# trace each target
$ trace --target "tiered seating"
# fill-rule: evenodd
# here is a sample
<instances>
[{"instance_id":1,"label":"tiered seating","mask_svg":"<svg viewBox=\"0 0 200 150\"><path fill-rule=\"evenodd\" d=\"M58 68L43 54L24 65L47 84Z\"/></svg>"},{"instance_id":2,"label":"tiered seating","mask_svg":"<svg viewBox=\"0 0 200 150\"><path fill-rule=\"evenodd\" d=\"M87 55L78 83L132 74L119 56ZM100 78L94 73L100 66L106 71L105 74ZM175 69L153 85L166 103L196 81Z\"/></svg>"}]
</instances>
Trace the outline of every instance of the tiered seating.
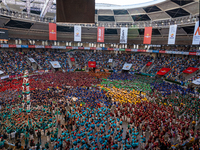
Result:
<instances>
[{"instance_id":1,"label":"tiered seating","mask_svg":"<svg viewBox=\"0 0 200 150\"><path fill-rule=\"evenodd\" d=\"M175 79L175 77L179 75L184 70L188 68L189 67L199 67L199 60L194 58L188 58L176 57L162 56L164 57L160 57L156 58L154 63L155 67L151 69L149 73L154 74L156 74L160 69L164 67L166 68L170 68L172 69L171 71L166 77L170 79Z\"/></svg>"},{"instance_id":2,"label":"tiered seating","mask_svg":"<svg viewBox=\"0 0 200 150\"><path fill-rule=\"evenodd\" d=\"M31 67L29 66L25 60L27 59L24 58L24 54L22 53L11 50L9 51L0 51L0 67L2 71L3 71L7 74L12 75L16 74L20 74L24 71L22 70L29 70L29 72L32 72L33 71Z\"/></svg>"}]
</instances>

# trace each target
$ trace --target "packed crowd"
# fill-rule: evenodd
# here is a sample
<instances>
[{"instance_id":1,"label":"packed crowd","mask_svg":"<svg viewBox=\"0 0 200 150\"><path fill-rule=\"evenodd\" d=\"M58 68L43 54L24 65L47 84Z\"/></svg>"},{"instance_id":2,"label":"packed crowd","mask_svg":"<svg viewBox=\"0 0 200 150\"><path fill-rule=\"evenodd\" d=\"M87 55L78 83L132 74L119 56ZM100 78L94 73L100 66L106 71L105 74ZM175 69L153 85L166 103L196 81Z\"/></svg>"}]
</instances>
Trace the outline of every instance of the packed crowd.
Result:
<instances>
[{"instance_id":1,"label":"packed crowd","mask_svg":"<svg viewBox=\"0 0 200 150\"><path fill-rule=\"evenodd\" d=\"M154 63L155 65L156 66L152 68L149 73L151 74L155 74L162 68L169 68L171 69L170 73L165 76L169 79L174 79L175 81L175 77L176 77L183 71L189 67L195 67L195 68L199 67L200 61L199 63L199 59L192 58L174 57L163 56L161 57L156 58Z\"/></svg>"},{"instance_id":2,"label":"packed crowd","mask_svg":"<svg viewBox=\"0 0 200 150\"><path fill-rule=\"evenodd\" d=\"M69 62L68 64L69 54L67 52L53 51L30 51L27 53L27 57L35 59L36 62L41 66L43 70L51 70L52 68L50 62L51 61L58 61L62 68L62 69L66 69L65 70L69 68Z\"/></svg>"},{"instance_id":3,"label":"packed crowd","mask_svg":"<svg viewBox=\"0 0 200 150\"><path fill-rule=\"evenodd\" d=\"M24 70L29 70L29 72L32 72L33 71L31 67L29 66L25 60L24 53L17 52L13 50L8 50L10 51L0 51L0 68L1 68L0 70L4 72L4 73L8 75L8 74L11 75L22 74Z\"/></svg>"},{"instance_id":4,"label":"packed crowd","mask_svg":"<svg viewBox=\"0 0 200 150\"><path fill-rule=\"evenodd\" d=\"M102 74L81 72L75 73L67 73L58 72L39 75L30 76L31 98L30 104L25 103L21 95L21 91L11 87L19 87L23 84L21 80L5 81L1 89L7 85L6 89L0 91L1 104L0 118L1 128L0 127L1 136L0 145L2 149L7 143L14 143L15 148L21 148L22 146L26 149L68 149L72 150L77 149L101 149L105 150L116 149L156 149L160 148L162 150L174 147L179 148L188 147L198 148L199 132L199 122L198 117L200 108L198 98L194 96L189 99L189 94L194 94L194 91L166 83L161 80L136 75L112 73L113 74L106 73ZM170 95L177 94L183 96L179 98L175 97L170 99ZM27 113L28 105L31 105L29 113Z\"/></svg>"},{"instance_id":5,"label":"packed crowd","mask_svg":"<svg viewBox=\"0 0 200 150\"><path fill-rule=\"evenodd\" d=\"M58 61L61 66L61 69L69 72L78 69L88 69L88 61L96 61L96 68L101 71L110 70L114 72L118 72L122 71L123 65L126 63L131 63L132 65L131 69L128 71L133 74L140 72L142 68L149 62L152 62L154 59L153 68L147 73L155 75L162 67L171 68L171 70L165 77L172 80L184 82L186 80L180 75L182 71L190 67L199 67L199 59L196 58L178 57L163 56L154 58L148 55L139 54L128 52L116 52L114 53L110 51L98 51L96 52L87 50L83 51L78 50L69 52L58 51L50 50L52 51L41 50L22 52L17 51L13 50L6 51L0 51L1 56L0 59L0 63L1 71L5 72L5 74L10 75L22 74L23 70L29 70L30 73L33 72L33 68L27 62L27 58L34 58L38 65L36 69L41 70L39 69L46 70L52 70L52 65L51 67L50 61ZM185 83L191 83L197 77L192 77ZM71 62L69 58L74 58L76 62ZM108 62L109 59L112 59L112 62Z\"/></svg>"}]
</instances>

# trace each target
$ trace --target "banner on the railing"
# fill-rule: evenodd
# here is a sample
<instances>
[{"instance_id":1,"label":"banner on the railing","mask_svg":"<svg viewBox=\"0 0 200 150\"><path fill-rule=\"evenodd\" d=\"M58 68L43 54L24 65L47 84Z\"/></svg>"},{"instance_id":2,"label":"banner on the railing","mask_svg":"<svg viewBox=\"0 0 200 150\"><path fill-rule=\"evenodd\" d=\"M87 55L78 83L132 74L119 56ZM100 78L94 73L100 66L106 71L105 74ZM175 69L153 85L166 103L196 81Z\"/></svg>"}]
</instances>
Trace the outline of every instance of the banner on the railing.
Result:
<instances>
[{"instance_id":1,"label":"banner on the railing","mask_svg":"<svg viewBox=\"0 0 200 150\"><path fill-rule=\"evenodd\" d=\"M200 85L200 78L198 79L197 79L191 82L194 83L192 84Z\"/></svg>"},{"instance_id":2,"label":"banner on the railing","mask_svg":"<svg viewBox=\"0 0 200 150\"><path fill-rule=\"evenodd\" d=\"M168 73L171 69L169 68L164 68L160 69L157 73L157 75L164 75Z\"/></svg>"},{"instance_id":3,"label":"banner on the railing","mask_svg":"<svg viewBox=\"0 0 200 150\"><path fill-rule=\"evenodd\" d=\"M37 62L32 58L28 58L31 63Z\"/></svg>"},{"instance_id":4,"label":"banner on the railing","mask_svg":"<svg viewBox=\"0 0 200 150\"><path fill-rule=\"evenodd\" d=\"M151 44L152 31L152 27L145 27L144 37L143 44Z\"/></svg>"},{"instance_id":5,"label":"banner on the railing","mask_svg":"<svg viewBox=\"0 0 200 150\"><path fill-rule=\"evenodd\" d=\"M57 27L55 23L49 23L49 40L57 40Z\"/></svg>"},{"instance_id":6,"label":"banner on the railing","mask_svg":"<svg viewBox=\"0 0 200 150\"><path fill-rule=\"evenodd\" d=\"M145 65L147 66L151 66L152 62L149 62Z\"/></svg>"},{"instance_id":7,"label":"banner on the railing","mask_svg":"<svg viewBox=\"0 0 200 150\"><path fill-rule=\"evenodd\" d=\"M126 27L122 27L120 33L120 43L127 43L127 42L128 28Z\"/></svg>"},{"instance_id":8,"label":"banner on the railing","mask_svg":"<svg viewBox=\"0 0 200 150\"><path fill-rule=\"evenodd\" d=\"M4 72L0 70L0 75L4 73Z\"/></svg>"},{"instance_id":9,"label":"banner on the railing","mask_svg":"<svg viewBox=\"0 0 200 150\"><path fill-rule=\"evenodd\" d=\"M88 67L93 68L97 67L96 66L96 62L94 61L88 61Z\"/></svg>"},{"instance_id":10,"label":"banner on the railing","mask_svg":"<svg viewBox=\"0 0 200 150\"><path fill-rule=\"evenodd\" d=\"M104 32L105 28L103 27L98 27L97 30L98 30L97 33L97 42L104 42Z\"/></svg>"},{"instance_id":11,"label":"banner on the railing","mask_svg":"<svg viewBox=\"0 0 200 150\"><path fill-rule=\"evenodd\" d=\"M189 67L182 72L184 73L191 74L200 69L198 68L193 67Z\"/></svg>"},{"instance_id":12,"label":"banner on the railing","mask_svg":"<svg viewBox=\"0 0 200 150\"><path fill-rule=\"evenodd\" d=\"M109 59L108 62L111 63L113 62L113 59Z\"/></svg>"},{"instance_id":13,"label":"banner on the railing","mask_svg":"<svg viewBox=\"0 0 200 150\"><path fill-rule=\"evenodd\" d=\"M197 21L195 25L194 33L193 36L193 40L192 44L195 45L200 45L200 32L199 21Z\"/></svg>"},{"instance_id":14,"label":"banner on the railing","mask_svg":"<svg viewBox=\"0 0 200 150\"><path fill-rule=\"evenodd\" d=\"M130 69L132 66L132 64L125 63L122 69L125 70L130 70Z\"/></svg>"},{"instance_id":15,"label":"banner on the railing","mask_svg":"<svg viewBox=\"0 0 200 150\"><path fill-rule=\"evenodd\" d=\"M70 59L73 63L75 60L75 58L70 58Z\"/></svg>"},{"instance_id":16,"label":"banner on the railing","mask_svg":"<svg viewBox=\"0 0 200 150\"><path fill-rule=\"evenodd\" d=\"M55 68L61 68L61 67L58 61L50 61L50 62L54 69Z\"/></svg>"},{"instance_id":17,"label":"banner on the railing","mask_svg":"<svg viewBox=\"0 0 200 150\"><path fill-rule=\"evenodd\" d=\"M74 41L81 41L81 26L74 26Z\"/></svg>"},{"instance_id":18,"label":"banner on the railing","mask_svg":"<svg viewBox=\"0 0 200 150\"><path fill-rule=\"evenodd\" d=\"M170 25L168 39L168 44L175 44L176 34L177 29L177 25Z\"/></svg>"}]
</instances>

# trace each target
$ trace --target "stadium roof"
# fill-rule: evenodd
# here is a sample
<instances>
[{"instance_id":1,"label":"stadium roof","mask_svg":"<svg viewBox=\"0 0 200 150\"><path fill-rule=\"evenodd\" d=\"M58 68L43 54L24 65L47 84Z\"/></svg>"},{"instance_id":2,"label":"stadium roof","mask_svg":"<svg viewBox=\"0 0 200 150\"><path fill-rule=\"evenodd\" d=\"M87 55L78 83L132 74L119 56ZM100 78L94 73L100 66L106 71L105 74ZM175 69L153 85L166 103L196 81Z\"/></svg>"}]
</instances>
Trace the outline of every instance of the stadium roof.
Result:
<instances>
[{"instance_id":1,"label":"stadium roof","mask_svg":"<svg viewBox=\"0 0 200 150\"><path fill-rule=\"evenodd\" d=\"M190 17L191 16L198 15L199 11L199 4L198 0L140 0L138 4L136 0L130 0L133 3L129 5L118 5L114 4L96 3L95 18L96 23L106 22L111 23L133 23L137 21L152 21L169 20L173 18L178 18L186 16ZM56 0L1 0L0 5L3 9L6 9L18 13L13 15L17 15L20 13L23 15L29 14L38 16L43 17L55 19L56 13ZM112 3L109 0L97 0L97 2L103 2ZM118 0L119 2L123 2L125 4L125 0L123 1Z\"/></svg>"}]
</instances>

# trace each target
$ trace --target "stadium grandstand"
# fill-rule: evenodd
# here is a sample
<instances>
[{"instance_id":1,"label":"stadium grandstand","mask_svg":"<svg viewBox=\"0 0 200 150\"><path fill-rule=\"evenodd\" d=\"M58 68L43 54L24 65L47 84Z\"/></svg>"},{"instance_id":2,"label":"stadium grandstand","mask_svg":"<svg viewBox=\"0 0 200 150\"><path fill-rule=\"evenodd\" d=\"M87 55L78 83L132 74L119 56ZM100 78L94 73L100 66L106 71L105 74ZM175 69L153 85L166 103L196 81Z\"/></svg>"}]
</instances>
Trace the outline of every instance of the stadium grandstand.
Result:
<instances>
[{"instance_id":1,"label":"stadium grandstand","mask_svg":"<svg viewBox=\"0 0 200 150\"><path fill-rule=\"evenodd\" d=\"M85 1L80 0L0 0L0 150L112 150L196 150L200 150L200 55L199 0L142 0L138 1L132 0L117 1L111 0L89 0Z\"/></svg>"}]
</instances>

